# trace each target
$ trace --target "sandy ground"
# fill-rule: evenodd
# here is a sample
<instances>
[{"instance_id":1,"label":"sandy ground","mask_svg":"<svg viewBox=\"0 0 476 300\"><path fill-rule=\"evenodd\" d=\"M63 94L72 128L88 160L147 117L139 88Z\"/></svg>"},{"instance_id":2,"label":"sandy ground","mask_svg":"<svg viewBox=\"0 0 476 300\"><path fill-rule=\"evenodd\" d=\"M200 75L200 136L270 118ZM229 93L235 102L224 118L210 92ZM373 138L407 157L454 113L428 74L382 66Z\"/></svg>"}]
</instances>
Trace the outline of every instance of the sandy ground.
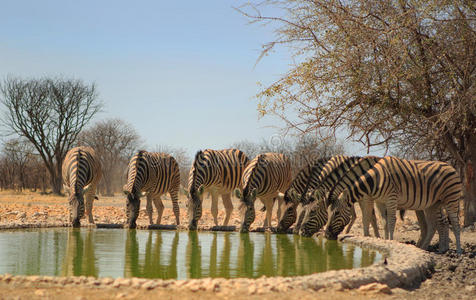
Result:
<instances>
[{"instance_id":1,"label":"sandy ground","mask_svg":"<svg viewBox=\"0 0 476 300\"><path fill-rule=\"evenodd\" d=\"M431 278L422 283L418 288L411 290L405 290L397 288L390 291L380 290L346 290L342 291L334 290L304 291L276 292L258 295L238 295L231 293L202 291L198 292L186 291L173 292L166 290L156 289L152 291L134 289L125 287L115 288L99 288L79 286L75 289L45 286L40 283L18 284L6 283L0 280L0 299L121 299L154 299L160 297L166 299L188 298L199 299L217 298L222 299L239 299L243 298L252 299L330 299L407 299L476 299L476 232L473 227L462 231L462 246L464 251L463 255L456 255L454 243L449 244L452 250L443 255L432 253L436 263L435 271ZM68 210L66 197L43 195L28 192L20 193L7 192L0 192L0 225L66 223L68 219ZM102 197L94 203L93 212L96 223L123 223L125 219L124 206L125 208L125 198L119 195L115 197ZM419 232L414 213L408 212L404 221L398 221L395 237L398 241L414 244L418 238ZM163 201L166 208L162 220L162 224L174 224L175 218L171 209L171 201L167 197ZM204 202L203 216L198 226L213 225L213 219L210 213L210 202L208 198ZM252 228L262 224L264 219L264 213L258 210L263 205L256 203L257 215ZM187 213L185 207L185 198L180 198L181 214L181 225L187 224ZM138 221L138 225L148 225L148 220L145 213L145 201L141 201L142 208ZM350 234L362 235L362 225L359 217ZM240 213L234 209L230 225L240 226ZM219 217L220 223L224 218L224 212L220 202L219 207ZM432 242L436 251L437 236ZM278 224L274 212L273 225ZM239 203L234 199L234 205L238 208ZM88 223L83 219L84 224ZM450 234L453 241L454 237Z\"/></svg>"}]
</instances>

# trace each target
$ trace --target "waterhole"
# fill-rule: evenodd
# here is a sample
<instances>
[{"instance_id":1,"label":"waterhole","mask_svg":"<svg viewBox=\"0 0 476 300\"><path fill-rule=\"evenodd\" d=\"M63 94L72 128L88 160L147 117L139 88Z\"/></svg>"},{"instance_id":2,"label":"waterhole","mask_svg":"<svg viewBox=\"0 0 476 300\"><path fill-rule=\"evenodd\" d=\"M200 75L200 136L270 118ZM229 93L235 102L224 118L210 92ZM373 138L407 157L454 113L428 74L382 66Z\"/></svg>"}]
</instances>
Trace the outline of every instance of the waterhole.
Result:
<instances>
[{"instance_id":1,"label":"waterhole","mask_svg":"<svg viewBox=\"0 0 476 300\"><path fill-rule=\"evenodd\" d=\"M343 243L317 238L307 238L293 235L262 233L212 232L158 231L111 229L89 229L55 228L48 229L10 230L0 231L0 274L64 276L129 277L180 279L213 277L230 278L256 278L262 276L295 276L341 269L348 269L369 266L382 258L381 254L375 251Z\"/></svg>"}]
</instances>

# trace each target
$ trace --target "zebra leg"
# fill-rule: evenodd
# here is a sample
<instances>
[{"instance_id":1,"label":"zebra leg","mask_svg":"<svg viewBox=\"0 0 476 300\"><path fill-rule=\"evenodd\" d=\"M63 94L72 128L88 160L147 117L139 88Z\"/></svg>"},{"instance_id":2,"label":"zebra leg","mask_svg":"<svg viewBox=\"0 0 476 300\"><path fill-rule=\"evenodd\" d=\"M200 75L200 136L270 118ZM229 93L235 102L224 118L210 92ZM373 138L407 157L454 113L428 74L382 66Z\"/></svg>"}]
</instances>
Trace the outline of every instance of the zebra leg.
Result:
<instances>
[{"instance_id":1,"label":"zebra leg","mask_svg":"<svg viewBox=\"0 0 476 300\"><path fill-rule=\"evenodd\" d=\"M462 252L460 240L460 234L459 213L459 201L455 201L450 203L446 207L446 209L450 223L451 224L453 233L454 233L457 251L458 254L461 254Z\"/></svg>"},{"instance_id":2,"label":"zebra leg","mask_svg":"<svg viewBox=\"0 0 476 300\"><path fill-rule=\"evenodd\" d=\"M268 198L262 199L262 198L260 199L264 206L266 212L266 216L263 223L263 227L266 228L270 227L271 226L272 210L274 202L273 198Z\"/></svg>"},{"instance_id":3,"label":"zebra leg","mask_svg":"<svg viewBox=\"0 0 476 300\"><path fill-rule=\"evenodd\" d=\"M418 241L416 245L417 247L421 248L422 243L428 232L427 223L424 211L420 210L416 210L415 212L417 217L420 229L420 236Z\"/></svg>"},{"instance_id":4,"label":"zebra leg","mask_svg":"<svg viewBox=\"0 0 476 300\"><path fill-rule=\"evenodd\" d=\"M372 208L371 225L372 225L374 232L374 234L376 238L380 238L378 225L375 210L373 206Z\"/></svg>"},{"instance_id":5,"label":"zebra leg","mask_svg":"<svg viewBox=\"0 0 476 300\"><path fill-rule=\"evenodd\" d=\"M278 195L277 198L278 201L277 202L278 207L277 210L277 217L279 223L280 218L281 220L282 214L282 207L284 202L284 198L282 196Z\"/></svg>"},{"instance_id":6,"label":"zebra leg","mask_svg":"<svg viewBox=\"0 0 476 300\"><path fill-rule=\"evenodd\" d=\"M161 196L157 196L153 198L153 200L154 204L157 210L157 217L156 224L159 225L160 225L161 220L164 208L163 202L162 201L160 197Z\"/></svg>"},{"instance_id":7,"label":"zebra leg","mask_svg":"<svg viewBox=\"0 0 476 300\"><path fill-rule=\"evenodd\" d=\"M437 222L438 210L440 210L440 208L436 205L433 206L424 210L424 213L427 226L426 235L425 233L424 238L420 246L421 249L426 250L427 250L430 244L435 232L436 222Z\"/></svg>"},{"instance_id":8,"label":"zebra leg","mask_svg":"<svg viewBox=\"0 0 476 300\"><path fill-rule=\"evenodd\" d=\"M93 218L92 211L93 205L94 195L87 194L85 198L85 207L88 217L89 222L90 224L94 224L94 220Z\"/></svg>"},{"instance_id":9,"label":"zebra leg","mask_svg":"<svg viewBox=\"0 0 476 300\"><path fill-rule=\"evenodd\" d=\"M176 225L180 225L180 210L178 202L178 190L177 190L169 193L170 196L172 201L173 210L176 220Z\"/></svg>"},{"instance_id":10,"label":"zebra leg","mask_svg":"<svg viewBox=\"0 0 476 300\"><path fill-rule=\"evenodd\" d=\"M231 199L231 193L221 194L223 204L225 208L225 219L223 223L223 226L227 226L229 222L230 217L233 210L233 205Z\"/></svg>"},{"instance_id":11,"label":"zebra leg","mask_svg":"<svg viewBox=\"0 0 476 300\"><path fill-rule=\"evenodd\" d=\"M211 191L211 211L214 221L215 226L218 226L218 196L216 192L215 191Z\"/></svg>"},{"instance_id":12,"label":"zebra leg","mask_svg":"<svg viewBox=\"0 0 476 300\"><path fill-rule=\"evenodd\" d=\"M384 203L377 202L376 204L377 208L379 211L382 218L382 220L384 227L384 231L385 239L388 239L388 229L387 212L386 207Z\"/></svg>"},{"instance_id":13,"label":"zebra leg","mask_svg":"<svg viewBox=\"0 0 476 300\"><path fill-rule=\"evenodd\" d=\"M359 202L360 207L361 207L363 219L363 226L364 236L370 236L369 230L370 220L371 211L373 208L373 202L371 208L368 202L369 201L361 201L362 202ZM355 213L355 209L354 207L354 211Z\"/></svg>"},{"instance_id":14,"label":"zebra leg","mask_svg":"<svg viewBox=\"0 0 476 300\"><path fill-rule=\"evenodd\" d=\"M355 206L352 206L351 209L351 218L350 222L347 226L346 231L345 229L345 234L348 234L350 231L356 219L356 217Z\"/></svg>"},{"instance_id":15,"label":"zebra leg","mask_svg":"<svg viewBox=\"0 0 476 300\"><path fill-rule=\"evenodd\" d=\"M439 252L441 253L445 253L449 248L449 228L446 216L443 212L441 207L437 212L437 227L439 238Z\"/></svg>"},{"instance_id":16,"label":"zebra leg","mask_svg":"<svg viewBox=\"0 0 476 300\"><path fill-rule=\"evenodd\" d=\"M393 240L393 236L396 222L397 201L397 199L396 198L391 198L386 201L387 212L387 221L388 235L390 240Z\"/></svg>"},{"instance_id":17,"label":"zebra leg","mask_svg":"<svg viewBox=\"0 0 476 300\"><path fill-rule=\"evenodd\" d=\"M150 194L147 194L146 201L146 211L148 215L149 220L149 224L152 225L153 223L152 215L153 216L152 200L153 202L152 197Z\"/></svg>"},{"instance_id":18,"label":"zebra leg","mask_svg":"<svg viewBox=\"0 0 476 300\"><path fill-rule=\"evenodd\" d=\"M300 229L305 215L306 209L305 211L304 207L301 207L301 210L297 221L295 227L294 225L293 234L299 234Z\"/></svg>"}]
</instances>

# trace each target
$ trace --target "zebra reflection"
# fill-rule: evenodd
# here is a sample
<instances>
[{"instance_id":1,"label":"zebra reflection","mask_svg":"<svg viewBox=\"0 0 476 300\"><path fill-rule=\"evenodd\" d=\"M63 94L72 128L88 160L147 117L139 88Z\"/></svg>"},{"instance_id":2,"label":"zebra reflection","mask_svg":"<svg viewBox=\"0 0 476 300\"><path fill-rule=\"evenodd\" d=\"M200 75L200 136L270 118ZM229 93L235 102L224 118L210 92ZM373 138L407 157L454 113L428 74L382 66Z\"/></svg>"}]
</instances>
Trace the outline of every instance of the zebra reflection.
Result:
<instances>
[{"instance_id":1,"label":"zebra reflection","mask_svg":"<svg viewBox=\"0 0 476 300\"><path fill-rule=\"evenodd\" d=\"M142 260L140 254L139 243L136 230L129 230L127 233L125 251L125 262L124 277L162 278L165 279L175 279L178 277L177 266L177 252L179 241L179 233L175 232L170 246L163 247L164 241L163 233L159 231L149 231L145 245L145 252Z\"/></svg>"},{"instance_id":2,"label":"zebra reflection","mask_svg":"<svg viewBox=\"0 0 476 300\"><path fill-rule=\"evenodd\" d=\"M79 229L70 229L68 233L66 251L61 272L61 276L93 276L98 277L98 269L96 265L96 260L94 246L93 230L86 230L84 239Z\"/></svg>"}]
</instances>

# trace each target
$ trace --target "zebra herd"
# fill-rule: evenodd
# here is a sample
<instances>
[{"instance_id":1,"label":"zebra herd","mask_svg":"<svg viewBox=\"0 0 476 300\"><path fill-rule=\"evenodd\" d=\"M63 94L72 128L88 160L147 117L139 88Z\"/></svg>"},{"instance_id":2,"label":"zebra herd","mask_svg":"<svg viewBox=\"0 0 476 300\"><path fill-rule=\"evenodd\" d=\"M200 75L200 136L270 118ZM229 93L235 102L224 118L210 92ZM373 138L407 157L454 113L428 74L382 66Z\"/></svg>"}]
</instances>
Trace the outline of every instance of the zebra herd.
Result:
<instances>
[{"instance_id":1,"label":"zebra herd","mask_svg":"<svg viewBox=\"0 0 476 300\"><path fill-rule=\"evenodd\" d=\"M318 159L304 167L293 179L290 160L284 155L276 153L262 153L251 160L241 151L236 149L216 150L206 149L197 153L189 173L187 194L188 202L189 230L196 230L201 217L203 196L207 192L211 194L212 200L211 211L215 225L218 225L218 196L221 196L226 213L223 225L228 225L233 207L231 197L233 193L240 199L242 214L241 232L247 232L255 217L254 201L259 197L266 211L265 227L271 227L271 218L274 202L278 201L278 233L286 232L295 223L293 232L305 236L311 236L325 226L325 236L329 239L336 239L346 226L348 233L356 217L354 204L358 203L362 211L364 235L369 236L369 224L373 226L374 236L379 237L375 206L382 217L386 239L393 239L397 209L403 217L404 210L415 210L421 230L417 246L426 250L437 230L439 235L439 251L444 252L449 249L449 223L455 236L457 251L461 253L459 218L459 200L463 194L461 180L455 169L447 163L435 161L412 161L389 156L383 157L368 156L364 157L338 155L331 157ZM132 157L128 166L127 182L124 186L124 192L127 198L126 211L128 228L135 228L140 206L140 198L145 195L147 200L146 209L150 224L153 224L152 213L152 202L159 213L156 221L159 225L164 207L160 196L170 193L177 226L180 222L178 199L180 184L179 168L175 159L167 154L140 150ZM86 198L86 211L90 223L94 222L92 216L92 205L97 184L101 177L101 166L94 150L88 147L77 147L69 150L63 165L64 189L69 192L70 218L73 227L80 227L80 219L85 214L84 197ZM297 212L301 205L299 217Z\"/></svg>"}]
</instances>

